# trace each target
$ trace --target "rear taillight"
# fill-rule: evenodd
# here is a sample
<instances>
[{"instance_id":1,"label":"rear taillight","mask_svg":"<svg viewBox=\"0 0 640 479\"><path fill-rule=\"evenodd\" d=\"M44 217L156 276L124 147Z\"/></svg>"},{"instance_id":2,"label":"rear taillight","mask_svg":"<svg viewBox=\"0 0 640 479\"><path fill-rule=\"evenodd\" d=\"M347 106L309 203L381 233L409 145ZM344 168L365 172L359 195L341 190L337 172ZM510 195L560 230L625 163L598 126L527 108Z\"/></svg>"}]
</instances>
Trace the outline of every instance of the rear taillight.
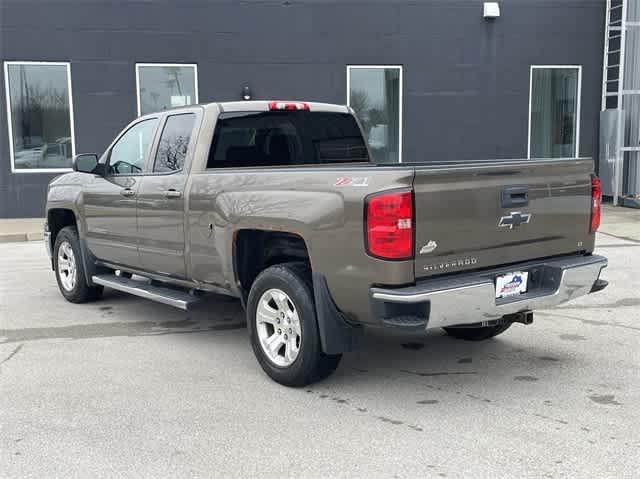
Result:
<instances>
[{"instance_id":1,"label":"rear taillight","mask_svg":"<svg viewBox=\"0 0 640 479\"><path fill-rule=\"evenodd\" d=\"M596 176L591 176L591 217L590 232L594 233L597 231L600 225L601 217L601 180Z\"/></svg>"},{"instance_id":2,"label":"rear taillight","mask_svg":"<svg viewBox=\"0 0 640 479\"><path fill-rule=\"evenodd\" d=\"M365 216L366 250L369 255L383 259L398 260L412 259L414 249L414 234L413 195L413 191L395 191L397 192L381 193L368 197L365 204Z\"/></svg>"},{"instance_id":3,"label":"rear taillight","mask_svg":"<svg viewBox=\"0 0 640 479\"><path fill-rule=\"evenodd\" d=\"M287 110L289 111L294 110L309 110L309 105L304 102L292 102L274 101L269 103L269 110Z\"/></svg>"}]
</instances>

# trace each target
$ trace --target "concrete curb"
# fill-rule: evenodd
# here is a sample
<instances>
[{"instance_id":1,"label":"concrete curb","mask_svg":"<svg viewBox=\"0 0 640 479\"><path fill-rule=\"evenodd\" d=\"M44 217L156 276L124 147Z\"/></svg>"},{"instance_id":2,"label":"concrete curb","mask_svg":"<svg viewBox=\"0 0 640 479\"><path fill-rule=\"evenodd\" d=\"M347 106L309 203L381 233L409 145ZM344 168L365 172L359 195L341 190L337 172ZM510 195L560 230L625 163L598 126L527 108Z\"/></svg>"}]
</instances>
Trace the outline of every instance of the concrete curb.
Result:
<instances>
[{"instance_id":1,"label":"concrete curb","mask_svg":"<svg viewBox=\"0 0 640 479\"><path fill-rule=\"evenodd\" d=\"M8 218L6 219L0 219L0 243L16 242L37 241L43 239L44 218Z\"/></svg>"},{"instance_id":2,"label":"concrete curb","mask_svg":"<svg viewBox=\"0 0 640 479\"><path fill-rule=\"evenodd\" d=\"M43 240L43 232L33 232L31 233L0 233L0 243L18 242L37 241Z\"/></svg>"}]
</instances>

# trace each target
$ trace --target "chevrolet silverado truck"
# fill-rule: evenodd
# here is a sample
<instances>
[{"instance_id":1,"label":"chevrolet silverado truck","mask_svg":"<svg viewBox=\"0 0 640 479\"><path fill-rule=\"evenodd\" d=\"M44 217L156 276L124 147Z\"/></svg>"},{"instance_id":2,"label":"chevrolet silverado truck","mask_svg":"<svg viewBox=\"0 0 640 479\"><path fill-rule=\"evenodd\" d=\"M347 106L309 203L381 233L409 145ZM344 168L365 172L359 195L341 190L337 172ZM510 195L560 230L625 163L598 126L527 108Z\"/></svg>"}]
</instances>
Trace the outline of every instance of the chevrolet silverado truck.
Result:
<instances>
[{"instance_id":1,"label":"chevrolet silverado truck","mask_svg":"<svg viewBox=\"0 0 640 479\"><path fill-rule=\"evenodd\" d=\"M272 379L287 386L299 386L323 379L336 369L343 353L356 347L366 327L403 328L409 332L442 327L453 338L481 341L501 334L514 323L531 324L535 308L548 308L604 288L608 284L599 277L607 258L592 254L600 219L601 189L590 159L563 159L461 162L435 162L430 158L415 158L422 163L375 164L353 111L345 106L308 102L250 101L197 105L142 116L128 125L102 155L76 155L71 172L51 180L47 193L45 239L59 288L66 300L77 303L99 299L105 286L187 310L212 292L237 297L245 308L251 343L259 364Z\"/></svg>"}]
</instances>

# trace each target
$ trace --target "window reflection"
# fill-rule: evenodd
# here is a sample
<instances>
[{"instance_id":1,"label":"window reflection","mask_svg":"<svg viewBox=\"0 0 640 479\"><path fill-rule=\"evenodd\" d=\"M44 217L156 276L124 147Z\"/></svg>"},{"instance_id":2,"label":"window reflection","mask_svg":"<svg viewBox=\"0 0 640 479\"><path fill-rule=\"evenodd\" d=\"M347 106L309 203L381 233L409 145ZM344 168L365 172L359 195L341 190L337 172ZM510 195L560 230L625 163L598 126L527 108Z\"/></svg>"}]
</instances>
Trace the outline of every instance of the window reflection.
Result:
<instances>
[{"instance_id":1,"label":"window reflection","mask_svg":"<svg viewBox=\"0 0 640 479\"><path fill-rule=\"evenodd\" d=\"M349 67L349 104L355 111L360 121L375 161L379 163L394 163L400 161L400 129L401 67Z\"/></svg>"},{"instance_id":2,"label":"window reflection","mask_svg":"<svg viewBox=\"0 0 640 479\"><path fill-rule=\"evenodd\" d=\"M579 101L578 95L579 89L579 69L574 67L568 68L558 68L534 67L532 71L531 82L530 158L570 158L578 155L576 146L577 140L577 116Z\"/></svg>"},{"instance_id":3,"label":"window reflection","mask_svg":"<svg viewBox=\"0 0 640 479\"><path fill-rule=\"evenodd\" d=\"M196 65L165 65L137 64L138 84L139 114L143 115L171 108L185 106L197 103Z\"/></svg>"},{"instance_id":4,"label":"window reflection","mask_svg":"<svg viewBox=\"0 0 640 479\"><path fill-rule=\"evenodd\" d=\"M154 134L158 119L152 118L140 122L131 127L114 145L111 150L109 158L109 168L108 170L110 175L122 175L139 174L143 172L147 156Z\"/></svg>"},{"instance_id":5,"label":"window reflection","mask_svg":"<svg viewBox=\"0 0 640 479\"><path fill-rule=\"evenodd\" d=\"M56 64L6 63L8 97L11 116L10 121L10 128L13 153L13 162L15 170L70 168L73 154L72 129L72 113L70 107L69 76L69 64Z\"/></svg>"},{"instance_id":6,"label":"window reflection","mask_svg":"<svg viewBox=\"0 0 640 479\"><path fill-rule=\"evenodd\" d=\"M180 115L173 115L168 117L161 136L156 156L154 168L154 172L168 172L181 170L184 166L188 148L195 120L195 114L182 114Z\"/></svg>"}]
</instances>

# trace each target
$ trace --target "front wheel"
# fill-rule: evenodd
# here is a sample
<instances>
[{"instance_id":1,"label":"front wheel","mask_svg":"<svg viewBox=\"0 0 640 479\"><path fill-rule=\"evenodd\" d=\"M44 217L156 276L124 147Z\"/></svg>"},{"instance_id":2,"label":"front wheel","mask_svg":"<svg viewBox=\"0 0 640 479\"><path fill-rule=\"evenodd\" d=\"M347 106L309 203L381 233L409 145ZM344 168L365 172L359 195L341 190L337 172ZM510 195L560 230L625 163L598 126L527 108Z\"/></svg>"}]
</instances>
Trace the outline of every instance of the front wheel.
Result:
<instances>
[{"instance_id":1,"label":"front wheel","mask_svg":"<svg viewBox=\"0 0 640 479\"><path fill-rule=\"evenodd\" d=\"M248 325L253 349L258 361L263 369L274 381L287 386L300 387L323 379L332 373L338 365L342 355L327 355L322 352L312 292L305 265L296 263L288 263L267 268L257 277L251 288L247 304Z\"/></svg>"},{"instance_id":2,"label":"front wheel","mask_svg":"<svg viewBox=\"0 0 640 479\"><path fill-rule=\"evenodd\" d=\"M457 339L472 341L479 341L489 339L505 332L511 325L511 323L505 323L492 326L468 328L464 327L449 327L444 329L447 334Z\"/></svg>"},{"instance_id":3,"label":"front wheel","mask_svg":"<svg viewBox=\"0 0 640 479\"><path fill-rule=\"evenodd\" d=\"M102 286L89 287L87 283L77 229L71 225L61 229L56 238L53 250L54 267L57 281L60 290L63 296L69 301L75 303L81 303L94 300L99 298L104 290Z\"/></svg>"}]
</instances>

